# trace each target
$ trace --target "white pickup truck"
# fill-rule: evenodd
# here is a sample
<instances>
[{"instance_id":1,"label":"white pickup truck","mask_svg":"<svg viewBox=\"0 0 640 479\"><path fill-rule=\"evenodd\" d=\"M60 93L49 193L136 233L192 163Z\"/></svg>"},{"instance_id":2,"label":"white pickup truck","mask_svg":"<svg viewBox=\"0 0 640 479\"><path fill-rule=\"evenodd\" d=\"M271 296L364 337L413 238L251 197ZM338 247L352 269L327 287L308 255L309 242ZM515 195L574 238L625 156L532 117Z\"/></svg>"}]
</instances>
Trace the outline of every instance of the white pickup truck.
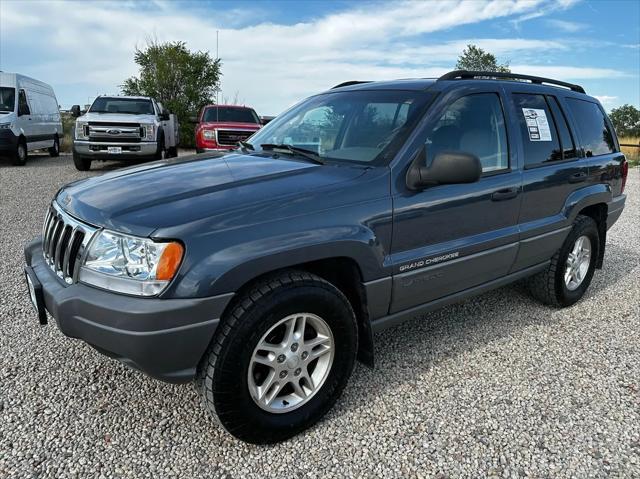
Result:
<instances>
[{"instance_id":1,"label":"white pickup truck","mask_svg":"<svg viewBox=\"0 0 640 479\"><path fill-rule=\"evenodd\" d=\"M150 97L134 96L98 96L84 115L77 104L72 107L71 112L76 119L73 146L73 160L77 169L83 171L90 170L92 160L120 160L159 159L177 156L177 147L179 140L177 117L164 109L161 103Z\"/></svg>"}]
</instances>

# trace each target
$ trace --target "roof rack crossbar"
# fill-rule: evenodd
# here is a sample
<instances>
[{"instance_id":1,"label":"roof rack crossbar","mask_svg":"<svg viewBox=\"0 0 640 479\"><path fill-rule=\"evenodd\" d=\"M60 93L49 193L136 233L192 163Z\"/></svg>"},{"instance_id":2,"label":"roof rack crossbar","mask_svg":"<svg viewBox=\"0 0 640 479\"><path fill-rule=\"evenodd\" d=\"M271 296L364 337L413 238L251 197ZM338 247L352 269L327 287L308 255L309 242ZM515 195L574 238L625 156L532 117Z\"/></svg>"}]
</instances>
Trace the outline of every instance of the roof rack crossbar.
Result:
<instances>
[{"instance_id":1,"label":"roof rack crossbar","mask_svg":"<svg viewBox=\"0 0 640 479\"><path fill-rule=\"evenodd\" d=\"M370 83L372 81L359 81L356 80L352 81L347 81L334 86L330 89L335 89L337 88L349 86L353 85L366 83Z\"/></svg>"},{"instance_id":2,"label":"roof rack crossbar","mask_svg":"<svg viewBox=\"0 0 640 479\"><path fill-rule=\"evenodd\" d=\"M477 71L458 70L447 73L439 77L437 81L445 80L472 79L482 77L488 78L505 79L527 80L534 84L543 84L543 83L565 87L573 91L581 93L586 93L583 87L579 85L552 79L529 75L505 72Z\"/></svg>"}]
</instances>

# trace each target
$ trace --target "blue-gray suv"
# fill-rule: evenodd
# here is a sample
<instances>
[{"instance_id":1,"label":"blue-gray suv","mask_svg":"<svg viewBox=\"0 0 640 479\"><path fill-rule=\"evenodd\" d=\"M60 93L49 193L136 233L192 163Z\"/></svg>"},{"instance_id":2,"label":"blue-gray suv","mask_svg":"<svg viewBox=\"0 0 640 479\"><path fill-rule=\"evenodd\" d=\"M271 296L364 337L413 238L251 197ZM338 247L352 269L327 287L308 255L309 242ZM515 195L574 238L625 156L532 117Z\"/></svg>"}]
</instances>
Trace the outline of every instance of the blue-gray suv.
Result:
<instances>
[{"instance_id":1,"label":"blue-gray suv","mask_svg":"<svg viewBox=\"0 0 640 479\"><path fill-rule=\"evenodd\" d=\"M566 308L580 299L603 262L607 231L622 213L628 165L611 124L600 104L578 85L512 73L454 71L439 78L377 82L347 82L297 104L228 153L210 153L160 161L74 182L60 189L47 212L41 237L26 246L26 279L41 323L47 323L47 310L65 335L86 341L97 350L168 383L195 381L207 408L232 435L255 444L284 440L314 424L330 409L346 385L356 359L373 366L373 333L447 304L526 278L532 294L546 304Z\"/></svg>"}]
</instances>

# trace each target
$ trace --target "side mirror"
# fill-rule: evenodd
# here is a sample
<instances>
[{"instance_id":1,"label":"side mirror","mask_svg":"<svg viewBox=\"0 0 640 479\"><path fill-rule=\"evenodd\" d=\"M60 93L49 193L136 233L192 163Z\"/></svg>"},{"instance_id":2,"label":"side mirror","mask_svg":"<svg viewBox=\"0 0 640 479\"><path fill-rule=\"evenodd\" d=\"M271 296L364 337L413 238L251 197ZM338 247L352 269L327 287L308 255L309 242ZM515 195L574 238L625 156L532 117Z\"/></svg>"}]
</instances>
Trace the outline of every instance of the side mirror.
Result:
<instances>
[{"instance_id":1,"label":"side mirror","mask_svg":"<svg viewBox=\"0 0 640 479\"><path fill-rule=\"evenodd\" d=\"M72 116L77 118L77 117L81 116L81 112L80 107L79 105L73 105L71 108L71 114Z\"/></svg>"},{"instance_id":2,"label":"side mirror","mask_svg":"<svg viewBox=\"0 0 640 479\"><path fill-rule=\"evenodd\" d=\"M198 118L197 116L193 116L189 117L189 122L193 124L195 124L199 123Z\"/></svg>"},{"instance_id":3,"label":"side mirror","mask_svg":"<svg viewBox=\"0 0 640 479\"><path fill-rule=\"evenodd\" d=\"M170 114L168 110L164 109L163 109L159 116L160 120L163 121L168 121L170 118Z\"/></svg>"},{"instance_id":4,"label":"side mirror","mask_svg":"<svg viewBox=\"0 0 640 479\"><path fill-rule=\"evenodd\" d=\"M408 187L413 190L418 190L428 186L447 184L453 184L472 183L478 181L482 173L482 166L478 157L470 153L455 151L446 151L437 154L428 168L426 165L426 151L423 146L417 154L408 170L406 179Z\"/></svg>"}]
</instances>

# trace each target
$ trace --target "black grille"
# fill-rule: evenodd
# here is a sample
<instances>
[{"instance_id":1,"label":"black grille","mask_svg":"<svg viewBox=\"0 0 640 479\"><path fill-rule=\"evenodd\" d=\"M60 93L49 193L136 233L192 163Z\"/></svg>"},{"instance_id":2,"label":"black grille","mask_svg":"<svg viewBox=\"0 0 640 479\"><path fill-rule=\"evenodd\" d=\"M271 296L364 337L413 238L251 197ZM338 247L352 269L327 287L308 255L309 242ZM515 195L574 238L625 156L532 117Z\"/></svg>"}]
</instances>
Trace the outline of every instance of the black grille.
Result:
<instances>
[{"instance_id":1,"label":"black grille","mask_svg":"<svg viewBox=\"0 0 640 479\"><path fill-rule=\"evenodd\" d=\"M57 208L52 206L46 216L43 228L43 254L46 261L54 272L68 283L73 283L77 275L78 260L82 255L85 247L93 234L96 230L88 225L81 224Z\"/></svg>"},{"instance_id":2,"label":"black grille","mask_svg":"<svg viewBox=\"0 0 640 479\"><path fill-rule=\"evenodd\" d=\"M256 132L252 131L232 130L217 130L217 144L224 145L233 146L237 145L239 141L244 141Z\"/></svg>"},{"instance_id":3,"label":"black grille","mask_svg":"<svg viewBox=\"0 0 640 479\"><path fill-rule=\"evenodd\" d=\"M109 143L117 142L115 143L139 143L141 140L137 137L134 138L130 137L124 137L117 135L112 136L108 137L91 135L88 139L92 142L98 143L102 142Z\"/></svg>"}]
</instances>

